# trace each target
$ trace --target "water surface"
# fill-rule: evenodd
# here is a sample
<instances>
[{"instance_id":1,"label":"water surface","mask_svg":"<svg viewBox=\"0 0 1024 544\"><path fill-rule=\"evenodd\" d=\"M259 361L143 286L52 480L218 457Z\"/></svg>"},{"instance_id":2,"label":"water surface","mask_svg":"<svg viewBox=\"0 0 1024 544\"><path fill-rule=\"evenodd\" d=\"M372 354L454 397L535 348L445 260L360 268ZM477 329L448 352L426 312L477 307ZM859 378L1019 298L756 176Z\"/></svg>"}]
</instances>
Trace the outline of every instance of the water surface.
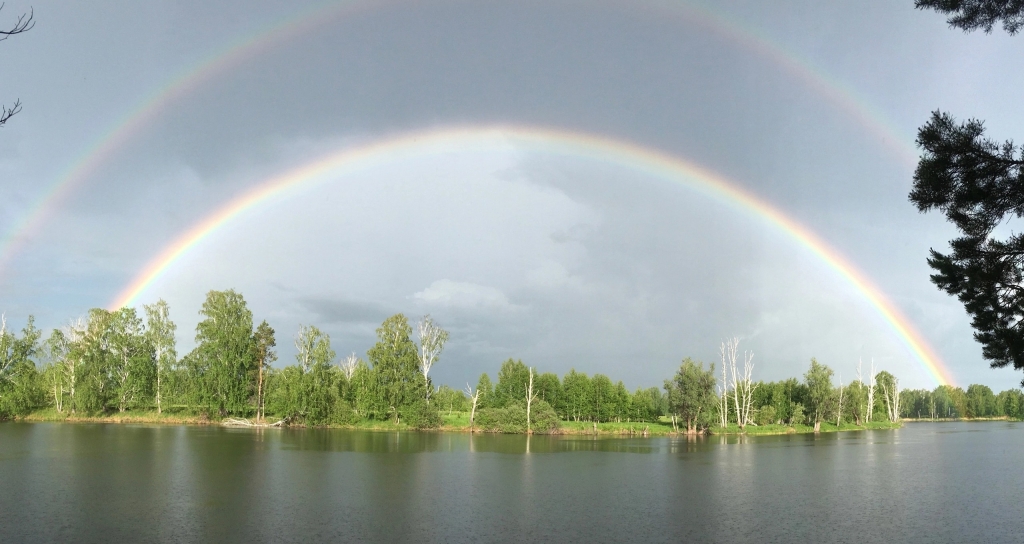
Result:
<instances>
[{"instance_id":1,"label":"water surface","mask_svg":"<svg viewBox=\"0 0 1024 544\"><path fill-rule=\"evenodd\" d=\"M898 430L762 437L660 438L607 438L363 432L332 430L239 430L210 427L0 423L0 542L312 542L316 541L519 542L527 540L598 542L644 541L769 542L823 541L860 543L1020 541L1024 532L1024 479L1018 458L1024 447L1024 424L1005 422L915 423Z\"/></svg>"}]
</instances>

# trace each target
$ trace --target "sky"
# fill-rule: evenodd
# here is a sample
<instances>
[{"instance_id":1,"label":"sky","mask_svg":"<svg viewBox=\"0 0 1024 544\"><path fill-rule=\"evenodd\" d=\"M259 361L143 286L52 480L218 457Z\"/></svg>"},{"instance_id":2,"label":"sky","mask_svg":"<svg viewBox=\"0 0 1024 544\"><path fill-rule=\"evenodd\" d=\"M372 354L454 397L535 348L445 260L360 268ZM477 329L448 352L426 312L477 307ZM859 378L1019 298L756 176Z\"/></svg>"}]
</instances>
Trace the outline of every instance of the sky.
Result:
<instances>
[{"instance_id":1,"label":"sky","mask_svg":"<svg viewBox=\"0 0 1024 544\"><path fill-rule=\"evenodd\" d=\"M231 217L180 256L130 302L135 307L164 298L178 327L178 354L190 351L206 291L233 288L244 295L257 322L266 319L277 331L280 365L294 361L293 338L301 323L329 332L335 351L364 357L382 320L400 311L414 321L428 313L452 334L432 379L458 388L514 357L541 371L603 373L631 388L659 386L686 357L717 364L721 342L735 336L754 356L754 379L774 380L803 375L814 356L848 382L873 364L898 376L905 387L936 387L936 379L862 290L776 221L695 178L654 169L617 151L629 146L698 168L799 224L868 280L920 337L956 385L985 384L998 391L1020 385L1019 372L988 368L961 304L929 283L928 249L944 250L956 231L937 213L921 214L907 201L916 160L915 133L935 109L984 121L994 139L1012 139L1024 125L1017 92L1024 83L1023 38L949 29L942 15L913 9L913 2L482 1L34 3L9 0L0 13L0 27L32 8L37 26L0 44L0 104L20 99L24 109L0 131L0 309L16 329L32 314L43 329L60 327L94 307L108 307L173 242L219 209L275 178L320 160L367 147L382 150L284 189ZM603 149L578 143L596 139L617 142ZM521 137L544 132L560 139Z\"/></svg>"}]
</instances>

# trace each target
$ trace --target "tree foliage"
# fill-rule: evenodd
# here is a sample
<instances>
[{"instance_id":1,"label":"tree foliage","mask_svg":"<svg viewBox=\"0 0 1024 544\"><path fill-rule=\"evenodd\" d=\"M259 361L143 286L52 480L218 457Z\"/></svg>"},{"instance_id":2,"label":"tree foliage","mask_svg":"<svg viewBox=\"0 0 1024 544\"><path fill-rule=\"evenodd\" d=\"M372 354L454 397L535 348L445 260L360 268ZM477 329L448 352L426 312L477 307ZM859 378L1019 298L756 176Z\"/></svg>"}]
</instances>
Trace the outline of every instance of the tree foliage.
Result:
<instances>
[{"instance_id":1,"label":"tree foliage","mask_svg":"<svg viewBox=\"0 0 1024 544\"><path fill-rule=\"evenodd\" d=\"M995 367L1011 366L1024 371L1024 235L1011 233L999 238L996 228L1010 219L1019 219L1024 213L1024 152L1010 140L1000 143L986 137L983 122L974 118L959 124L950 114L935 111L927 123L919 129L917 143L923 153L914 175L914 185L909 197L921 212L938 209L960 230L960 236L950 241L951 252L947 255L931 249L928 263L936 272L930 279L941 289L958 298L971 316L976 339L982 346L982 355ZM1024 3L1019 0L916 0L919 9L932 9L949 15L948 23L967 32L982 28L987 34L999 21L1011 36L1024 25Z\"/></svg>"},{"instance_id":2,"label":"tree foliage","mask_svg":"<svg viewBox=\"0 0 1024 544\"><path fill-rule=\"evenodd\" d=\"M200 314L206 317L196 327L196 348L185 358L188 369L187 388L190 403L210 415L247 415L253 407L249 402L253 393L256 364L255 344L253 340L253 317L242 295L233 290L208 292Z\"/></svg>"},{"instance_id":3,"label":"tree foliage","mask_svg":"<svg viewBox=\"0 0 1024 544\"><path fill-rule=\"evenodd\" d=\"M678 417L681 422L685 423L687 433L692 434L706 430L714 419L717 402L715 391L714 365L705 371L702 363L694 362L691 358L686 358L672 380L665 383L665 387L668 394L670 411Z\"/></svg>"},{"instance_id":4,"label":"tree foliage","mask_svg":"<svg viewBox=\"0 0 1024 544\"><path fill-rule=\"evenodd\" d=\"M810 368L804 375L807 388L807 395L805 403L807 414L816 431L819 429L821 421L828 417L834 397L831 381L833 374L833 370L812 358Z\"/></svg>"},{"instance_id":5,"label":"tree foliage","mask_svg":"<svg viewBox=\"0 0 1024 544\"><path fill-rule=\"evenodd\" d=\"M984 137L984 125L975 119L959 124L948 114L935 112L929 122L919 130L918 143L924 152L916 171L910 199L922 212L937 208L959 229L961 236L951 241L951 253L945 255L932 249L928 263L937 272L930 278L941 289L959 298L971 316L976 338L983 346L983 355L995 368L1011 365L1018 369L1024 368L1024 234L1010 234L1003 239L996 238L994 230L1009 217L1020 218L1024 213L1024 159L1019 148L1009 141L999 144Z\"/></svg>"},{"instance_id":6,"label":"tree foliage","mask_svg":"<svg viewBox=\"0 0 1024 544\"><path fill-rule=\"evenodd\" d=\"M405 315L399 313L388 318L377 330L378 341L367 353L377 381L378 403L375 412L399 422L402 410L420 396L422 389L422 376L418 371L418 350L411 338L412 330Z\"/></svg>"},{"instance_id":7,"label":"tree foliage","mask_svg":"<svg viewBox=\"0 0 1024 544\"><path fill-rule=\"evenodd\" d=\"M966 32L981 29L986 33L990 33L995 24L1001 21L1004 29L1010 35L1016 34L1024 24L1024 3L1019 0L915 0L915 6L919 9L933 9L950 17L946 20L951 27L958 28Z\"/></svg>"}]
</instances>

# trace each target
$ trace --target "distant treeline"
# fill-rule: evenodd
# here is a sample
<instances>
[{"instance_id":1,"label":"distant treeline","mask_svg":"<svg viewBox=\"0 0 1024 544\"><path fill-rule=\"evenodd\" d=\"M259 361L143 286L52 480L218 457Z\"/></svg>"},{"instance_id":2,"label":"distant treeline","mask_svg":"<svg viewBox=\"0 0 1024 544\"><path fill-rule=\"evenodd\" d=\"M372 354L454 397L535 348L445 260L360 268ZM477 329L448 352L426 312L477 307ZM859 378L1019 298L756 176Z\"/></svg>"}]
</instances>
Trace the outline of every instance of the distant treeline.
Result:
<instances>
[{"instance_id":1,"label":"distant treeline","mask_svg":"<svg viewBox=\"0 0 1024 544\"><path fill-rule=\"evenodd\" d=\"M564 421L652 423L666 419L683 432L701 432L728 425L816 425L826 421L860 424L872 420L896 421L901 417L1022 417L1024 396L1018 389L995 394L986 386L972 385L966 390L944 386L932 391L900 391L897 379L885 371L837 388L832 382L832 370L814 360L802 381L795 378L778 382L753 382L748 358L740 369L735 341L723 345L721 382L716 379L715 369L687 359L663 386L627 390L623 382L571 370L566 374L540 373L520 361L508 359L500 367L493 382L486 372L466 391L434 385L429 375L449 335L426 315L413 327L402 313L388 317L377 330L377 342L362 359L353 355L339 360L328 335L314 326L301 326L295 338L296 364L276 368L276 332L265 320L257 325L241 294L231 290L209 292L200 312L203 318L196 328L196 348L179 358L175 346L175 327L164 300L144 307L144 318L131 307L112 312L93 308L86 317L54 331L45 339L30 317L20 336L0 327L0 419L22 416L48 407L60 414L82 416L138 411L185 413L211 418L245 418L259 425L268 422L313 426L353 424L365 420L390 421L418 428L435 428L443 424L442 414L469 413L469 425L478 429L507 432L552 432Z\"/></svg>"}]
</instances>

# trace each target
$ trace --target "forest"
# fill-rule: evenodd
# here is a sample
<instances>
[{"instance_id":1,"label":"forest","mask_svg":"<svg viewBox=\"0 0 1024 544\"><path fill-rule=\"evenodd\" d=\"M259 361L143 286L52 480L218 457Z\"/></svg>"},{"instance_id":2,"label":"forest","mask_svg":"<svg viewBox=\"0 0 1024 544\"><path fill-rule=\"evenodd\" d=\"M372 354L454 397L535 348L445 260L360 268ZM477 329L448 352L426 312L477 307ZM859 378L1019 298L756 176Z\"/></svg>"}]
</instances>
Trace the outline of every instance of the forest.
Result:
<instances>
[{"instance_id":1,"label":"forest","mask_svg":"<svg viewBox=\"0 0 1024 544\"><path fill-rule=\"evenodd\" d=\"M60 418L83 419L112 414L188 415L202 422L232 422L240 425L369 426L377 422L399 428L422 429L442 428L517 433L557 433L612 424L618 430L658 427L671 433L745 432L759 427L860 428L873 422L899 423L901 419L1024 418L1024 394L1019 388L996 393L977 383L965 389L945 385L932 390L903 390L890 372L869 370L866 381L860 376L848 384L834 383L834 370L812 358L804 376L775 382L753 381L753 354L739 351L737 339L721 343L719 367L684 358L676 374L658 386L628 390L621 380L571 370L561 377L510 359L500 364L494 380L485 372L463 390L434 384L430 374L450 335L427 315L413 325L402 313L387 318L377 330L377 341L362 358L353 354L339 359L328 334L313 326L301 326L294 337L295 363L277 367L277 333L265 320L256 325L242 294L229 290L209 292L203 305L192 351L179 358L168 304L162 300L143 307L144 316L131 307L113 311L95 309L45 338L30 316L19 336L0 325L0 419L16 419L44 413Z\"/></svg>"}]
</instances>

